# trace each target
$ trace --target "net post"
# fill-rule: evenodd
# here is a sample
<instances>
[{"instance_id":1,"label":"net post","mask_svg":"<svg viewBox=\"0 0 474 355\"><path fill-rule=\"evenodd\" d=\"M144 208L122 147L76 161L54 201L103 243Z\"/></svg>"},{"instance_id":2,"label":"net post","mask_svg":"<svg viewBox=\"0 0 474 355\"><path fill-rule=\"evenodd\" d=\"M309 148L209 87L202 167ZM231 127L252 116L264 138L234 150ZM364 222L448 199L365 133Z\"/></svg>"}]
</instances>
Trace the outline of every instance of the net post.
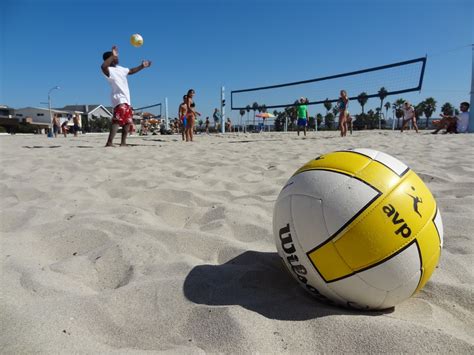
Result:
<instances>
[{"instance_id":1,"label":"net post","mask_svg":"<svg viewBox=\"0 0 474 355\"><path fill-rule=\"evenodd\" d=\"M223 85L221 88L221 133L225 133L225 88Z\"/></svg>"},{"instance_id":2,"label":"net post","mask_svg":"<svg viewBox=\"0 0 474 355\"><path fill-rule=\"evenodd\" d=\"M165 99L165 128L167 132L169 129L168 112L168 100L166 96Z\"/></svg>"},{"instance_id":3,"label":"net post","mask_svg":"<svg viewBox=\"0 0 474 355\"><path fill-rule=\"evenodd\" d=\"M396 130L395 129L395 109L392 109L392 131Z\"/></svg>"}]
</instances>

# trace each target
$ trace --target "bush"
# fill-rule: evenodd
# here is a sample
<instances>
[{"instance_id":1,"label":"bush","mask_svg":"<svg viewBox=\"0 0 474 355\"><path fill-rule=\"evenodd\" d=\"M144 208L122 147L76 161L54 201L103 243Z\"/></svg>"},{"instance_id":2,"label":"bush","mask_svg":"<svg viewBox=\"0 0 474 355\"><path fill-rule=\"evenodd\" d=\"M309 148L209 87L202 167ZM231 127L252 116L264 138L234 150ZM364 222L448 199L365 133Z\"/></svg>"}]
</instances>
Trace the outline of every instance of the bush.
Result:
<instances>
[{"instance_id":1,"label":"bush","mask_svg":"<svg viewBox=\"0 0 474 355\"><path fill-rule=\"evenodd\" d=\"M334 115L331 113L327 113L325 117L325 124L326 128L330 130L333 129L334 125L335 119Z\"/></svg>"},{"instance_id":2,"label":"bush","mask_svg":"<svg viewBox=\"0 0 474 355\"><path fill-rule=\"evenodd\" d=\"M36 126L28 124L23 123L19 123L19 124L15 129L15 133L31 133L33 134L38 133L38 129Z\"/></svg>"},{"instance_id":3,"label":"bush","mask_svg":"<svg viewBox=\"0 0 474 355\"><path fill-rule=\"evenodd\" d=\"M88 123L88 127L90 132L106 132L110 131L111 123L110 119L105 117L99 117L101 118L90 119Z\"/></svg>"}]
</instances>

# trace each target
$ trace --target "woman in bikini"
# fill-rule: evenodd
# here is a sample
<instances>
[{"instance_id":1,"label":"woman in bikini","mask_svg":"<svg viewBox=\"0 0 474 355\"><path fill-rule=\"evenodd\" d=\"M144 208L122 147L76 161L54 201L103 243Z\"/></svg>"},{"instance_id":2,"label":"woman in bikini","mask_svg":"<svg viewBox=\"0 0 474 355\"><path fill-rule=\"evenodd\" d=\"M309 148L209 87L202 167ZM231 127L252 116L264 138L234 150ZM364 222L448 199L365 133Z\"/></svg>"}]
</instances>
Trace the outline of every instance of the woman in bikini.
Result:
<instances>
[{"instance_id":1,"label":"woman in bikini","mask_svg":"<svg viewBox=\"0 0 474 355\"><path fill-rule=\"evenodd\" d=\"M186 137L186 141L193 141L193 138L194 128L196 116L200 116L200 113L195 110L195 104L193 100L194 94L195 96L195 91L191 88L188 92L186 96L186 109L187 107L186 118L187 122L185 132Z\"/></svg>"},{"instance_id":2,"label":"woman in bikini","mask_svg":"<svg viewBox=\"0 0 474 355\"><path fill-rule=\"evenodd\" d=\"M345 90L341 90L340 93L340 97L337 103L337 105L339 112L339 128L341 132L341 137L345 137L347 133L347 125L348 105L349 101L347 96L347 92Z\"/></svg>"}]
</instances>

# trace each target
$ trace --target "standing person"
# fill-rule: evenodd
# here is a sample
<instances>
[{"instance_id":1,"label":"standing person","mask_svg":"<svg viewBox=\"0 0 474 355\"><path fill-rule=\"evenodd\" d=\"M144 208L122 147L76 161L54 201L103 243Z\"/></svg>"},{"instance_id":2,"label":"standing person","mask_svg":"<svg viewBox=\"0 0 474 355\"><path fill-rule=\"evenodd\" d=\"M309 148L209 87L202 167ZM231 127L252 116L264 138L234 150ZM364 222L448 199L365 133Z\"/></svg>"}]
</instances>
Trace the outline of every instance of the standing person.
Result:
<instances>
[{"instance_id":1,"label":"standing person","mask_svg":"<svg viewBox=\"0 0 474 355\"><path fill-rule=\"evenodd\" d=\"M205 122L205 130L206 134L209 134L209 130L210 122L209 118L207 115Z\"/></svg>"},{"instance_id":2,"label":"standing person","mask_svg":"<svg viewBox=\"0 0 474 355\"><path fill-rule=\"evenodd\" d=\"M341 132L341 137L345 137L347 133L347 117L349 101L347 96L347 92L345 90L341 90L340 93L340 97L338 101L337 102L337 106L339 113L339 128Z\"/></svg>"},{"instance_id":3,"label":"standing person","mask_svg":"<svg viewBox=\"0 0 474 355\"><path fill-rule=\"evenodd\" d=\"M227 118L226 125L227 131L230 132L232 131L232 123L230 119L231 118Z\"/></svg>"},{"instance_id":4,"label":"standing person","mask_svg":"<svg viewBox=\"0 0 474 355\"><path fill-rule=\"evenodd\" d=\"M216 130L218 130L218 126L222 116L220 112L216 107L213 114L214 123L216 124L214 126Z\"/></svg>"},{"instance_id":5,"label":"standing person","mask_svg":"<svg viewBox=\"0 0 474 355\"><path fill-rule=\"evenodd\" d=\"M74 114L73 117L73 127L74 137L77 137L78 135L78 131L80 131L79 120L79 116L78 114Z\"/></svg>"},{"instance_id":6,"label":"standing person","mask_svg":"<svg viewBox=\"0 0 474 355\"><path fill-rule=\"evenodd\" d=\"M112 90L111 93L112 105L114 109L111 128L107 142L106 147L114 146L113 141L120 125L122 128L121 146L126 146L126 139L131 124L133 124L133 113L131 105L129 88L127 75L132 75L151 65L151 61L145 60L138 66L131 69L119 66L118 50L117 46L113 46L112 51L103 53L103 63L101 67L103 73L107 78Z\"/></svg>"},{"instance_id":7,"label":"standing person","mask_svg":"<svg viewBox=\"0 0 474 355\"><path fill-rule=\"evenodd\" d=\"M193 140L194 127L196 118L196 116L200 116L200 113L196 111L195 106L193 99L195 92L193 89L189 89L187 95L186 100L186 104L187 110L186 115L187 121L185 134L186 136L186 141L192 142Z\"/></svg>"},{"instance_id":8,"label":"standing person","mask_svg":"<svg viewBox=\"0 0 474 355\"><path fill-rule=\"evenodd\" d=\"M304 136L306 136L308 120L309 120L309 114L307 108L307 104L306 106L307 101L308 100L303 97L301 97L298 104L297 109L297 134L299 137L300 133L300 129L302 128L304 132Z\"/></svg>"},{"instance_id":9,"label":"standing person","mask_svg":"<svg viewBox=\"0 0 474 355\"><path fill-rule=\"evenodd\" d=\"M351 135L352 135L353 131L353 118L349 112L350 111L347 111L346 120L346 133L348 129Z\"/></svg>"},{"instance_id":10,"label":"standing person","mask_svg":"<svg viewBox=\"0 0 474 355\"><path fill-rule=\"evenodd\" d=\"M186 106L187 95L185 95L184 94L182 103L180 104L178 109L179 125L181 132L183 142L185 139L185 132L187 123L187 119L186 115L187 111L187 104Z\"/></svg>"},{"instance_id":11,"label":"standing person","mask_svg":"<svg viewBox=\"0 0 474 355\"><path fill-rule=\"evenodd\" d=\"M406 126L410 121L411 121L416 131L417 134L418 132L418 127L416 121L416 116L414 107L407 101L406 101L401 109L402 109L404 115L401 130L402 133Z\"/></svg>"},{"instance_id":12,"label":"standing person","mask_svg":"<svg viewBox=\"0 0 474 355\"><path fill-rule=\"evenodd\" d=\"M465 133L468 131L469 119L469 110L470 104L467 102L462 102L460 105L460 112L457 116L452 116L441 114L442 119L438 124L438 126L436 130L431 133L436 135L441 129L446 128L446 133Z\"/></svg>"},{"instance_id":13,"label":"standing person","mask_svg":"<svg viewBox=\"0 0 474 355\"><path fill-rule=\"evenodd\" d=\"M57 135L59 132L60 127L59 116L58 114L54 114L53 117L52 121L54 137L57 138Z\"/></svg>"}]
</instances>

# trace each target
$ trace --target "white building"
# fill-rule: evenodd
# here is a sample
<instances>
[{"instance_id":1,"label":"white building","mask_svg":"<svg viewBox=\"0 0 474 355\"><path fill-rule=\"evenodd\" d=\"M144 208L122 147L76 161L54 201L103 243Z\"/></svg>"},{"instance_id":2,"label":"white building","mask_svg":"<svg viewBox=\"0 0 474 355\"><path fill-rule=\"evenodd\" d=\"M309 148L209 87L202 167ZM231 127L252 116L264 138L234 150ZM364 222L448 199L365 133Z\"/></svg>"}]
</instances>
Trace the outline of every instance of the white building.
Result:
<instances>
[{"instance_id":1,"label":"white building","mask_svg":"<svg viewBox=\"0 0 474 355\"><path fill-rule=\"evenodd\" d=\"M51 115L59 114L61 124L74 114L78 112L74 112L56 109L51 109L51 113L48 108L28 107L24 107L26 108L15 109L15 118L20 122L24 122L37 127L41 132L45 129L50 127L52 120ZM72 120L67 124L73 126ZM79 125L81 122L79 119Z\"/></svg>"},{"instance_id":2,"label":"white building","mask_svg":"<svg viewBox=\"0 0 474 355\"><path fill-rule=\"evenodd\" d=\"M67 120L67 115L72 113L63 110L51 109L51 114L48 108L27 107L25 108L15 109L15 118L21 121L30 118L29 123L33 124L46 125L50 125L52 121L51 115L58 114L62 117L64 116Z\"/></svg>"},{"instance_id":3,"label":"white building","mask_svg":"<svg viewBox=\"0 0 474 355\"><path fill-rule=\"evenodd\" d=\"M104 118L111 119L113 115L113 108L106 107L102 105L91 105L85 104L87 105L67 105L60 109L61 110L69 112L75 112L80 113L81 117L81 122L82 122L81 126L85 132L89 132L91 125L90 123L95 120Z\"/></svg>"},{"instance_id":4,"label":"white building","mask_svg":"<svg viewBox=\"0 0 474 355\"><path fill-rule=\"evenodd\" d=\"M61 125L64 121L68 121L68 126L72 126L74 122L70 118L74 115L79 115L79 125L84 131L89 131L89 122L98 118L104 118L111 119L112 115L111 110L102 105L69 105L62 108L51 108L51 114L48 108L28 107L17 109L15 111L15 118L21 122L27 122L32 125L36 126L41 129L48 128L52 121L51 115L59 114Z\"/></svg>"}]
</instances>

